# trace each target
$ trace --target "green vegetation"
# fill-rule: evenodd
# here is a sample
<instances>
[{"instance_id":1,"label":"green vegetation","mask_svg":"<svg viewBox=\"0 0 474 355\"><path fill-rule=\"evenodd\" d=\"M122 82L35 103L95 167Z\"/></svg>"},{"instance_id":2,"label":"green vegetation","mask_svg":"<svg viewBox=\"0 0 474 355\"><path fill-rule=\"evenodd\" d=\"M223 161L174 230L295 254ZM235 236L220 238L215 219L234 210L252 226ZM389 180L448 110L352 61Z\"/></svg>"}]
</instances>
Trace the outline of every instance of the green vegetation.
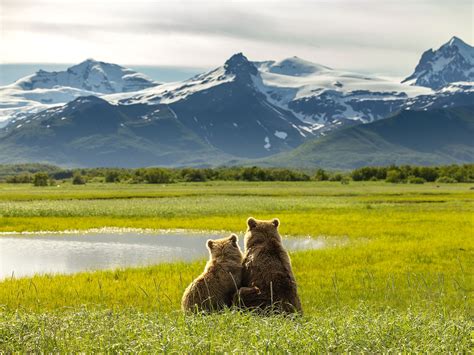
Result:
<instances>
[{"instance_id":1,"label":"green vegetation","mask_svg":"<svg viewBox=\"0 0 474 355\"><path fill-rule=\"evenodd\" d=\"M76 184L83 184L87 182L126 183L138 184L142 183L159 184L181 182L233 181L339 181L345 185L351 181L374 181L383 180L393 183L409 183L420 184L426 182L474 182L474 164L454 165L424 167L407 165L399 166L392 165L387 167L364 167L356 169L350 172L327 171L323 169L309 170L305 171L279 168L245 167L197 168L178 168L174 169L153 167L136 169L118 168L92 168L64 169L48 165L32 164L18 165L0 165L0 181L11 183L32 183L38 174L47 174L50 181L71 181Z\"/></svg>"},{"instance_id":2,"label":"green vegetation","mask_svg":"<svg viewBox=\"0 0 474 355\"><path fill-rule=\"evenodd\" d=\"M301 318L293 319L277 316L262 317L232 310L209 316L183 316L179 310L180 296L190 280L202 271L205 262L163 264L150 267L4 280L0 285L0 352L23 351L184 351L239 352L250 351L287 352L366 351L468 352L471 346L474 251L473 231L474 195L471 184L432 183L416 184L388 184L384 182L306 182L206 182L163 184L100 184L74 185L66 183L59 186L35 187L31 185L0 184L0 231L20 231L82 229L109 227L128 227L161 229L174 228L243 231L247 216L262 218L280 217L283 235L307 235L325 237L331 248L292 253L292 261L305 313Z\"/></svg>"},{"instance_id":3,"label":"green vegetation","mask_svg":"<svg viewBox=\"0 0 474 355\"><path fill-rule=\"evenodd\" d=\"M84 178L81 174L77 173L75 173L72 179L72 184L75 185L84 185L86 182Z\"/></svg>"},{"instance_id":4,"label":"green vegetation","mask_svg":"<svg viewBox=\"0 0 474 355\"><path fill-rule=\"evenodd\" d=\"M423 167L406 165L402 166L376 167L365 167L356 169L352 171L351 176L352 180L357 181L364 181L385 180L388 182L397 183L404 182L415 183L432 182L436 181L442 183L470 182L474 182L474 164L466 164L464 165L451 165L443 166Z\"/></svg>"}]
</instances>

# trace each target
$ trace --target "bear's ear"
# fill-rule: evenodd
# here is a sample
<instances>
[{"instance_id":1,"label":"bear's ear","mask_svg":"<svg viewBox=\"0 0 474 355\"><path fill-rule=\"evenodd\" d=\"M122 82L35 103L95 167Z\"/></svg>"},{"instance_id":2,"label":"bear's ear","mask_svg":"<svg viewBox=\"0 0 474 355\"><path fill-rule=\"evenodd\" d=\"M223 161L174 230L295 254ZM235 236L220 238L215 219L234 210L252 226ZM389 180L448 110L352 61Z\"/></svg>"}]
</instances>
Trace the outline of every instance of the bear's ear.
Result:
<instances>
[{"instance_id":1,"label":"bear's ear","mask_svg":"<svg viewBox=\"0 0 474 355\"><path fill-rule=\"evenodd\" d=\"M251 229L255 227L256 227L257 223L255 219L253 217L249 217L247 220L247 224L250 229Z\"/></svg>"},{"instance_id":2,"label":"bear's ear","mask_svg":"<svg viewBox=\"0 0 474 355\"><path fill-rule=\"evenodd\" d=\"M214 241L210 239L208 240L207 241L207 246L209 250L213 250L212 249L214 246Z\"/></svg>"},{"instance_id":3,"label":"bear's ear","mask_svg":"<svg viewBox=\"0 0 474 355\"><path fill-rule=\"evenodd\" d=\"M272 224L276 227L278 227L280 224L280 222L278 218L275 218L272 220Z\"/></svg>"},{"instance_id":4,"label":"bear's ear","mask_svg":"<svg viewBox=\"0 0 474 355\"><path fill-rule=\"evenodd\" d=\"M231 236L229 238L231 242L236 243L237 243L238 239L238 236L235 234L231 234Z\"/></svg>"}]
</instances>

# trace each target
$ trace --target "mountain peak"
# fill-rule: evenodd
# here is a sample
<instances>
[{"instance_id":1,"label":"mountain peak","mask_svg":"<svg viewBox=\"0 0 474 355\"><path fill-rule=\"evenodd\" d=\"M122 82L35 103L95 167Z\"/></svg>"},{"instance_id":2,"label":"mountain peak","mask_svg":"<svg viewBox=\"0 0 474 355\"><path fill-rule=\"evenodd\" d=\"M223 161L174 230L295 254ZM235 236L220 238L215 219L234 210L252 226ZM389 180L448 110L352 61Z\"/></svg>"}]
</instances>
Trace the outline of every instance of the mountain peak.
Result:
<instances>
[{"instance_id":1,"label":"mountain peak","mask_svg":"<svg viewBox=\"0 0 474 355\"><path fill-rule=\"evenodd\" d=\"M247 59L247 58L240 52L233 55L226 61L224 66L226 73L233 74L237 76L246 75L257 75L258 71L254 64Z\"/></svg>"},{"instance_id":2,"label":"mountain peak","mask_svg":"<svg viewBox=\"0 0 474 355\"><path fill-rule=\"evenodd\" d=\"M93 58L88 58L83 61L78 64L90 63L93 64L99 63L101 63Z\"/></svg>"},{"instance_id":3,"label":"mountain peak","mask_svg":"<svg viewBox=\"0 0 474 355\"><path fill-rule=\"evenodd\" d=\"M455 45L456 46L468 46L468 44L458 37L457 36L453 36L447 44L451 46Z\"/></svg>"},{"instance_id":4,"label":"mountain peak","mask_svg":"<svg viewBox=\"0 0 474 355\"><path fill-rule=\"evenodd\" d=\"M109 68L128 70L127 68L124 68L116 64L108 63L100 61L98 61L92 58L89 58L85 60L68 68L67 71L70 72L75 72L73 71L79 72L90 71L90 68L104 68L103 71L106 67L108 70Z\"/></svg>"},{"instance_id":5,"label":"mountain peak","mask_svg":"<svg viewBox=\"0 0 474 355\"><path fill-rule=\"evenodd\" d=\"M101 94L106 94L135 91L158 85L158 83L148 78L144 75L127 68L122 67L116 64L102 62L89 58L78 64L74 65L63 71L51 72L40 70L35 74L21 79L14 84L24 90L45 89L51 89L57 87L65 87L78 89Z\"/></svg>"},{"instance_id":6,"label":"mountain peak","mask_svg":"<svg viewBox=\"0 0 474 355\"><path fill-rule=\"evenodd\" d=\"M444 86L454 82L466 82L474 81L474 47L466 43L458 37L454 36L437 50L430 49L424 52L413 74L405 79L403 82L409 82L414 85L429 87L433 89L439 89Z\"/></svg>"},{"instance_id":7,"label":"mountain peak","mask_svg":"<svg viewBox=\"0 0 474 355\"><path fill-rule=\"evenodd\" d=\"M305 60L296 56L284 59L278 62L272 62L268 67L268 71L272 73L283 75L292 76L306 76L325 71L331 70L331 68Z\"/></svg>"}]
</instances>

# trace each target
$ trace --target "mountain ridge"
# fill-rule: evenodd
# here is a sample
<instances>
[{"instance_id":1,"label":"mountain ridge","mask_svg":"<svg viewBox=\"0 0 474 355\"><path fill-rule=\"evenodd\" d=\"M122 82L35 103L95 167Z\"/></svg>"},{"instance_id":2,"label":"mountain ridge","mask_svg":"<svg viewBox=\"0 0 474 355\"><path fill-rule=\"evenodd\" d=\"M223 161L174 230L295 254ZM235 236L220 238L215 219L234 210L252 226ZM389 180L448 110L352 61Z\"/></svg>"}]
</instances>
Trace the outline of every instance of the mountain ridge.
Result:
<instances>
[{"instance_id":1,"label":"mountain ridge","mask_svg":"<svg viewBox=\"0 0 474 355\"><path fill-rule=\"evenodd\" d=\"M251 62L243 53L235 53L221 66L183 81L153 85L137 91L106 93L117 89L101 81L101 71L119 70L121 74L126 70L112 64L87 60L62 72L68 79L70 75L77 87L57 87L50 81L35 84L28 90L18 89L23 81L17 82L18 101L27 100L39 102L62 95L69 100L65 105L49 101L40 103L46 110L11 119L9 124L0 131L1 148L0 162L20 158L24 161L37 159L39 151L54 164L56 159L67 162L67 151L75 165L120 164L120 158L125 166L135 166L139 163L151 165L216 164L257 159L262 161L276 154L288 154L300 145L320 139L324 142L327 136L343 129L375 122L407 112L428 112L465 106L474 102L474 82L451 82L436 90L430 88L403 84L374 76L337 70L296 57L287 58L280 61ZM96 78L77 84L78 73ZM460 47L459 41L454 39L441 48ZM372 134L373 138L383 145L390 146ZM308 162L315 158L311 156L317 152L308 152ZM106 92L85 91L84 88ZM364 131L367 140L372 136ZM361 144L356 140L352 140L356 146Z\"/></svg>"}]
</instances>

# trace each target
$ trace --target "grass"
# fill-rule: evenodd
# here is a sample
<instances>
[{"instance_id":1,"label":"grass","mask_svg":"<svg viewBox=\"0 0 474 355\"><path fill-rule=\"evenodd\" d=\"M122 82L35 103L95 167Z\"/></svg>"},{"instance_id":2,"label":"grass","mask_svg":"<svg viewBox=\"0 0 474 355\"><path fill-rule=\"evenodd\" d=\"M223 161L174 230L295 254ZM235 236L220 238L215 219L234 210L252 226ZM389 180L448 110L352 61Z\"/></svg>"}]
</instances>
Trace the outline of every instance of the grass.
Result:
<instances>
[{"instance_id":1,"label":"grass","mask_svg":"<svg viewBox=\"0 0 474 355\"><path fill-rule=\"evenodd\" d=\"M364 352L368 353L414 351L432 353L465 352L471 346L469 338L470 323L464 318L449 318L408 310L402 313L390 309L376 310L361 305L353 309L330 309L311 318L291 319L279 316L261 317L246 313L228 311L215 315L186 317L177 312L163 314L144 312L129 309L117 312L106 310L92 311L86 308L41 314L0 314L0 333L4 342L3 350L7 352L21 350L25 352L55 352L59 351L118 352L210 353L293 353Z\"/></svg>"},{"instance_id":2,"label":"grass","mask_svg":"<svg viewBox=\"0 0 474 355\"><path fill-rule=\"evenodd\" d=\"M39 188L27 186L0 185L0 231L22 231L84 229L107 226L163 229L172 228L242 231L249 214L259 218L279 217L282 223L281 232L286 235L308 235L342 239L348 242L332 248L293 253L291 257L305 313L304 317L295 320L277 316L262 317L230 310L218 315L184 317L179 311L180 296L190 280L202 271L204 262L164 264L147 267L5 280L0 283L0 351L180 351L243 352L247 350L264 352L379 351L465 352L471 350L473 276L474 264L474 192L469 184L441 185L394 185L382 183L243 183L180 184L164 186L114 184Z\"/></svg>"}]
</instances>

